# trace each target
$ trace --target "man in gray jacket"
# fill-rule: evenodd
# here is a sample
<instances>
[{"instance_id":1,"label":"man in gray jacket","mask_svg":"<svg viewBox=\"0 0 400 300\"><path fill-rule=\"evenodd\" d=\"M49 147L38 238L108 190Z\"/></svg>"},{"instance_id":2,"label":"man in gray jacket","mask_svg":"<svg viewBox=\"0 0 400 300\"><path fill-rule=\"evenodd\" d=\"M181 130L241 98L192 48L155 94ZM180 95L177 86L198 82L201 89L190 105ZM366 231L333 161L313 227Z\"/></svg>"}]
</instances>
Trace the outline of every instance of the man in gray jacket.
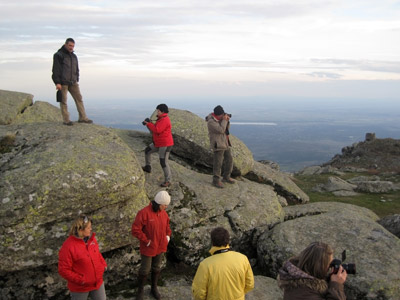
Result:
<instances>
[{"instance_id":1,"label":"man in gray jacket","mask_svg":"<svg viewBox=\"0 0 400 300\"><path fill-rule=\"evenodd\" d=\"M58 92L61 93L61 100L58 96L56 101L59 101L64 124L69 126L73 125L69 117L67 102L67 93L70 92L75 101L79 116L78 122L83 123L92 123L94 122L87 117L83 103L78 82L79 82L79 69L77 57L74 52L75 41L71 38L68 38L63 46L54 54L53 59L52 78Z\"/></svg>"},{"instance_id":2,"label":"man in gray jacket","mask_svg":"<svg viewBox=\"0 0 400 300\"><path fill-rule=\"evenodd\" d=\"M218 188L223 188L223 184L221 182L221 167L222 169L222 181L228 183L233 184L235 181L229 177L233 168L233 160L230 149L231 145L229 139L229 124L230 116L224 112L223 108L219 105L214 108L214 112L209 114L206 118L210 142L210 146L214 153L213 160L213 185Z\"/></svg>"}]
</instances>

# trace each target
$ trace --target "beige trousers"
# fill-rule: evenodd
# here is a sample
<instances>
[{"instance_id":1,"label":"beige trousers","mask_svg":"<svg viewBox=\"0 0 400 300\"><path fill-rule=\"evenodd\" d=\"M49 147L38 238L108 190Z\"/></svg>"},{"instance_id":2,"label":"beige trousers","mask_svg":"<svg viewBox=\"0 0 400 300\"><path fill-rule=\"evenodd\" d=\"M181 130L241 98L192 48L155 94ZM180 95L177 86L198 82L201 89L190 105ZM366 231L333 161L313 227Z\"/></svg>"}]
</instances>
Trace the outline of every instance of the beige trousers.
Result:
<instances>
[{"instance_id":1,"label":"beige trousers","mask_svg":"<svg viewBox=\"0 0 400 300\"><path fill-rule=\"evenodd\" d=\"M64 123L70 122L70 121L67 102L67 93L70 92L75 102L79 115L79 121L84 121L88 120L88 118L85 111L84 105L82 100L82 96L80 92L79 83L74 83L76 84L68 85L62 85L62 102L60 102L60 106L63 119Z\"/></svg>"}]
</instances>

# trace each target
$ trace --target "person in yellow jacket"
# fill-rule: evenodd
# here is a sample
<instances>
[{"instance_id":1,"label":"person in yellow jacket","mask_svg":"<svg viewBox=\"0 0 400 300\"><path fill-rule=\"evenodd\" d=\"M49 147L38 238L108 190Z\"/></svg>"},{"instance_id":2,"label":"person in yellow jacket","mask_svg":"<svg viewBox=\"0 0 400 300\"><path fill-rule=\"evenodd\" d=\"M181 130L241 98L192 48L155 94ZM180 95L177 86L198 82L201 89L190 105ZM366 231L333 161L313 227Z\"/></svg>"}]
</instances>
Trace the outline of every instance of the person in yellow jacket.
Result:
<instances>
[{"instance_id":1,"label":"person in yellow jacket","mask_svg":"<svg viewBox=\"0 0 400 300\"><path fill-rule=\"evenodd\" d=\"M203 260L200 264L198 268L192 284L192 293L195 300L245 300L245 294L254 288L254 276L248 258L244 255L238 252L232 251L229 246L229 232L222 227L217 227L211 231L212 247L210 251L211 256Z\"/></svg>"}]
</instances>

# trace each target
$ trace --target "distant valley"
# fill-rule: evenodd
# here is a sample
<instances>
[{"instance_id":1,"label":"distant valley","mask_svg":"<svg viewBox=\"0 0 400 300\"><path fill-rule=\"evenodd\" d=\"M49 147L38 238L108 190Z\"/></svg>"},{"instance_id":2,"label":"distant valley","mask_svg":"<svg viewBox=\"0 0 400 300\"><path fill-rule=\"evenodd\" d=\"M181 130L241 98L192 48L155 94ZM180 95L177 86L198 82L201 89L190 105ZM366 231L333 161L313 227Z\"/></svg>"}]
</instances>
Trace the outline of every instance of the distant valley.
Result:
<instances>
[{"instance_id":1,"label":"distant valley","mask_svg":"<svg viewBox=\"0 0 400 300\"><path fill-rule=\"evenodd\" d=\"M348 146L356 142L363 141L367 132L375 132L378 138L400 138L400 103L388 101L350 101L340 100L313 101L309 100L295 101L286 100L276 101L263 101L258 98L250 101L225 101L185 102L174 101L166 102L171 107L189 110L202 117L208 114L216 103L223 105L226 111L233 114L231 129L231 133L241 139L253 153L255 160L270 160L278 163L283 171L294 172L307 166L319 164L329 161L335 154L340 154L343 147ZM163 101L154 101L138 105L134 103L116 102L87 107L96 123L109 127L140 130L144 130L141 121L152 113L156 104Z\"/></svg>"}]
</instances>

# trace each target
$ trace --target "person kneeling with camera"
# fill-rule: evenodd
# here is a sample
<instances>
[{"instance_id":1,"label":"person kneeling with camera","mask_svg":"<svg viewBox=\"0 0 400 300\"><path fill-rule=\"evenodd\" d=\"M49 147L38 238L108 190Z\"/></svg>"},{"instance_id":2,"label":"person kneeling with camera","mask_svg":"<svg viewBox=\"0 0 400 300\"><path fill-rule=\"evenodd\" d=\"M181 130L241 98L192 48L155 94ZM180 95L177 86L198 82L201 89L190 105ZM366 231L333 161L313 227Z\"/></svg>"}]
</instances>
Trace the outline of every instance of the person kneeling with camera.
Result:
<instances>
[{"instance_id":1,"label":"person kneeling with camera","mask_svg":"<svg viewBox=\"0 0 400 300\"><path fill-rule=\"evenodd\" d=\"M313 242L297 256L289 259L279 271L278 282L279 287L284 291L284 300L294 300L298 299L317 300L325 299L334 300L345 300L346 298L344 291L344 283L347 277L347 273L341 265L335 270L331 263L333 260L333 250L329 245L321 242Z\"/></svg>"}]
</instances>

